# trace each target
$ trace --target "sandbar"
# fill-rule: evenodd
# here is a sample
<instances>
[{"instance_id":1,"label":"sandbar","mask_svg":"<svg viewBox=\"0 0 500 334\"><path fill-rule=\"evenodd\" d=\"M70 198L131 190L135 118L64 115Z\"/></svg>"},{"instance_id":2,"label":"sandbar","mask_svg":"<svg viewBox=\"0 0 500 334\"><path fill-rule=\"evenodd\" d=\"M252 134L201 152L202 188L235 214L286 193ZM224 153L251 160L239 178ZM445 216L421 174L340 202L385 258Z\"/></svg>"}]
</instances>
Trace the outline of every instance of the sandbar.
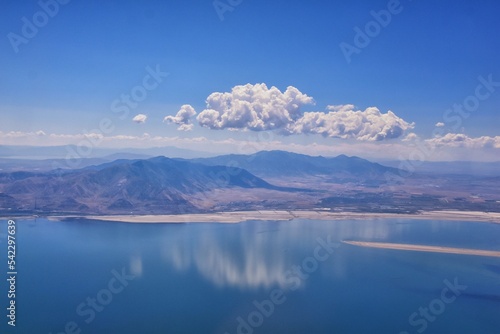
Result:
<instances>
[{"instance_id":1,"label":"sandbar","mask_svg":"<svg viewBox=\"0 0 500 334\"><path fill-rule=\"evenodd\" d=\"M376 242L352 241L342 241L343 243L362 247L377 248L397 250L410 251L426 252L439 253L456 254L467 255L479 256L494 257L500 257L500 251L481 250L477 249L457 248L437 246L424 245L406 244L392 243Z\"/></svg>"}]
</instances>

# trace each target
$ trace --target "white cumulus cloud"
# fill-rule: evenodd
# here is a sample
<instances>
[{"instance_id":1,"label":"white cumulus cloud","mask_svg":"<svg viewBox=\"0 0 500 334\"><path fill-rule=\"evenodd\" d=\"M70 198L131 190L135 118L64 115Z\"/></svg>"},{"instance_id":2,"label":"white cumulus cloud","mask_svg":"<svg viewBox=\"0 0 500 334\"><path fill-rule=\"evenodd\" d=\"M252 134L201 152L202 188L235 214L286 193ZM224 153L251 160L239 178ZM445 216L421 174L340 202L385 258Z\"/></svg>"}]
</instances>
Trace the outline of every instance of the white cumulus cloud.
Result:
<instances>
[{"instance_id":1,"label":"white cumulus cloud","mask_svg":"<svg viewBox=\"0 0 500 334\"><path fill-rule=\"evenodd\" d=\"M193 124L191 122L191 118L196 115L196 112L194 108L190 105L186 105L188 104L182 106L175 116L167 116L164 118L164 122L168 122L173 123L179 125L178 130L183 131L188 131L192 129L193 128Z\"/></svg>"},{"instance_id":2,"label":"white cumulus cloud","mask_svg":"<svg viewBox=\"0 0 500 334\"><path fill-rule=\"evenodd\" d=\"M290 133L297 134L303 133L308 134L319 134L328 137L347 139L354 139L364 141L378 141L402 137L406 131L414 128L414 124L407 122L390 111L384 114L377 107L370 107L363 111L359 110L355 110L353 105L345 105L341 106L328 106L329 112L306 112L302 117L292 124L289 125L286 130Z\"/></svg>"},{"instance_id":3,"label":"white cumulus cloud","mask_svg":"<svg viewBox=\"0 0 500 334\"><path fill-rule=\"evenodd\" d=\"M419 136L416 134L412 132L410 133L404 137L402 141L407 142L415 141L415 140L419 139Z\"/></svg>"},{"instance_id":4,"label":"white cumulus cloud","mask_svg":"<svg viewBox=\"0 0 500 334\"><path fill-rule=\"evenodd\" d=\"M442 122L439 122L434 125L437 127L443 127L446 125Z\"/></svg>"},{"instance_id":5,"label":"white cumulus cloud","mask_svg":"<svg viewBox=\"0 0 500 334\"><path fill-rule=\"evenodd\" d=\"M448 133L447 135L426 140L429 143L439 147L450 147L473 148L489 148L500 149L500 136L490 137L492 136L470 137L464 134Z\"/></svg>"},{"instance_id":6,"label":"white cumulus cloud","mask_svg":"<svg viewBox=\"0 0 500 334\"><path fill-rule=\"evenodd\" d=\"M313 98L301 92L297 88L290 86L283 92L273 86L269 89L265 83L253 85L249 84L236 86L229 92L222 93L218 92L211 94L206 100L207 108L198 114L197 119L200 125L212 129L249 130L256 131L275 130L284 135L299 134L317 134L327 137L354 139L362 141L378 141L403 137L407 130L414 129L414 124L407 122L392 112L382 113L375 107L368 108L364 111L356 110L353 104L327 106L327 112L302 112L303 106L315 104Z\"/></svg>"},{"instance_id":7,"label":"white cumulus cloud","mask_svg":"<svg viewBox=\"0 0 500 334\"><path fill-rule=\"evenodd\" d=\"M221 92L212 93L206 100L207 108L200 113L197 117L198 122L202 126L214 129L247 129L255 131L282 129L300 118L302 114L300 110L302 106L309 104L314 104L314 100L310 97L300 92L297 88L290 86L283 92L273 86L269 89L264 83L252 85L252 84L235 86L231 92L219 93Z\"/></svg>"},{"instance_id":8,"label":"white cumulus cloud","mask_svg":"<svg viewBox=\"0 0 500 334\"><path fill-rule=\"evenodd\" d=\"M143 114L139 114L135 116L132 120L134 122L139 124L144 123L146 122L147 118L147 116Z\"/></svg>"}]
</instances>

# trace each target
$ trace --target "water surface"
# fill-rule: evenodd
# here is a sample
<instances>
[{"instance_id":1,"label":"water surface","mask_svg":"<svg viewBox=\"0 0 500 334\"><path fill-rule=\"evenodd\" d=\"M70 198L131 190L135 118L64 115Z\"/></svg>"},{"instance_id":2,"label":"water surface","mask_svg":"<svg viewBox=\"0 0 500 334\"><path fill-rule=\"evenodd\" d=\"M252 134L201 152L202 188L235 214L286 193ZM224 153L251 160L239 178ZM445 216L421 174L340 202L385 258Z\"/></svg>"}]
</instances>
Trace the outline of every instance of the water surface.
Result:
<instances>
[{"instance_id":1,"label":"water surface","mask_svg":"<svg viewBox=\"0 0 500 334\"><path fill-rule=\"evenodd\" d=\"M130 224L79 220L60 222L37 220L17 220L17 315L15 328L9 327L4 314L0 326L1 333L62 333L80 330L84 333L275 333L419 333L500 333L500 259L461 255L425 253L365 248L338 243L343 239L403 243L411 243L494 250L500 250L500 224L410 220L326 221L301 220L276 222L251 221L239 224ZM7 262L6 240L7 223L5 219L0 225L1 263ZM447 286L446 282L467 286L454 295L449 290L445 296L453 302L442 303L442 292ZM433 307L428 319L418 314L419 309ZM2 284L2 305L8 305L6 284ZM414 312L413 322L408 321Z\"/></svg>"}]
</instances>

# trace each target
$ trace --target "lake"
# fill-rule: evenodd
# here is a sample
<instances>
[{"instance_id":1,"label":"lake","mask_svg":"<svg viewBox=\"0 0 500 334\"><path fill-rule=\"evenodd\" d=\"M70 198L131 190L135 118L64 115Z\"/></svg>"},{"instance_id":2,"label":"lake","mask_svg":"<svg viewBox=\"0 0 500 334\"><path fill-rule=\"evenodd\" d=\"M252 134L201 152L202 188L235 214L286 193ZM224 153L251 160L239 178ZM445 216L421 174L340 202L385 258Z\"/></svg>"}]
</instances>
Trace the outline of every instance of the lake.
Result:
<instances>
[{"instance_id":1,"label":"lake","mask_svg":"<svg viewBox=\"0 0 500 334\"><path fill-rule=\"evenodd\" d=\"M400 220L379 220L324 221L302 220L274 222L250 221L238 224L134 224L91 221L83 219L61 222L38 219L34 220L16 220L16 280L15 285L16 327L7 325L9 283L4 280L0 292L3 308L0 333L107 333L228 333L285 333L289 334L340 333L500 333L500 258L365 248L341 243L342 239L435 245L493 250L500 250L500 224L446 221ZM4 274L7 278L7 219L0 222L1 258Z\"/></svg>"}]
</instances>

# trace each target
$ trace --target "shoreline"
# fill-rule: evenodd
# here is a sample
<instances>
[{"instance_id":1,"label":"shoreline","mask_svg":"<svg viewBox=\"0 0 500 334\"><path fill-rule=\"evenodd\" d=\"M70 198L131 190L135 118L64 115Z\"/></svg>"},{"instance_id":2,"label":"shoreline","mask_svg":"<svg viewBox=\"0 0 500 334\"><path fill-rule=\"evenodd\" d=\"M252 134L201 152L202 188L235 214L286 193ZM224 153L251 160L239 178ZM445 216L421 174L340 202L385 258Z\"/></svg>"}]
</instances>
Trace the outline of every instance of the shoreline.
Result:
<instances>
[{"instance_id":1,"label":"shoreline","mask_svg":"<svg viewBox=\"0 0 500 334\"><path fill-rule=\"evenodd\" d=\"M243 211L193 214L147 215L77 215L57 216L48 216L47 219L52 220L57 220L76 219L80 218L92 220L114 222L137 223L146 223L150 224L159 223L238 223L251 220L272 221L284 221L296 219L323 220L356 220L379 219L409 219L432 220L467 221L476 222L484 222L500 224L500 213L465 211L425 211L416 214L376 213L337 212L318 210L262 210L260 211Z\"/></svg>"}]
</instances>

